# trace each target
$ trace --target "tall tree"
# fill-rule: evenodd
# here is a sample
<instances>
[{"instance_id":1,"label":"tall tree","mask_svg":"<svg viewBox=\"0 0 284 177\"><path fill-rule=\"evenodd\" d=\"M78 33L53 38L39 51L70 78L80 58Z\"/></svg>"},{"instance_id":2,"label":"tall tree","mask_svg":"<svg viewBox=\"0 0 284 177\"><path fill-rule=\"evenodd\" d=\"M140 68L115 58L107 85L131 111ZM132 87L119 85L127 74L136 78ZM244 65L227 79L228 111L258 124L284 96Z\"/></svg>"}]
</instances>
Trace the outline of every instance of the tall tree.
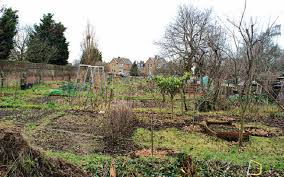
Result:
<instances>
[{"instance_id":1,"label":"tall tree","mask_svg":"<svg viewBox=\"0 0 284 177\"><path fill-rule=\"evenodd\" d=\"M89 23L87 23L86 30L84 34L84 38L82 44L81 43L82 53L81 60L81 64L96 65L97 62L101 62L102 60L102 53L99 51L97 42L95 38L94 27Z\"/></svg>"},{"instance_id":2,"label":"tall tree","mask_svg":"<svg viewBox=\"0 0 284 177\"><path fill-rule=\"evenodd\" d=\"M135 60L130 70L130 75L133 76L138 76L138 67L136 63L136 62Z\"/></svg>"},{"instance_id":3,"label":"tall tree","mask_svg":"<svg viewBox=\"0 0 284 177\"><path fill-rule=\"evenodd\" d=\"M223 52L223 51L226 46L226 35L225 31L220 24L216 21L214 23L210 23L210 24L207 29L206 36L205 41L206 39L206 51L203 67L201 70L210 78L209 81L207 89L212 90L213 94L211 100L214 106L214 107L218 106L219 98L221 89L220 88L222 83L225 76L224 67L223 65L225 61L226 57L225 52Z\"/></svg>"},{"instance_id":4,"label":"tall tree","mask_svg":"<svg viewBox=\"0 0 284 177\"><path fill-rule=\"evenodd\" d=\"M259 52L257 57L256 64L255 62L256 68L255 73L259 74L262 73L266 73L272 71L273 71L273 66L275 66L276 61L281 55L281 50L277 43L275 43L274 37L280 36L280 25L275 25L261 33L259 37L261 41L258 45L258 47L257 47ZM267 37L267 36L270 32L270 37ZM259 78L258 78L256 79L261 79Z\"/></svg>"},{"instance_id":5,"label":"tall tree","mask_svg":"<svg viewBox=\"0 0 284 177\"><path fill-rule=\"evenodd\" d=\"M34 50L36 45L38 44L45 49L50 48L47 50L42 50L42 52L47 51L45 52L50 52L44 56L48 56L50 57L44 59L47 63L51 64L64 65L68 63L68 59L69 55L68 47L69 43L66 40L64 33L66 29L62 23L58 23L53 20L53 14L48 13L47 15L44 15L42 19L40 24L34 26L34 30L30 35L27 52L29 54L26 59L32 62L42 62L39 60L34 60L35 58L40 57L41 54L38 54L35 52L29 50ZM53 52L50 51L52 50Z\"/></svg>"},{"instance_id":6,"label":"tall tree","mask_svg":"<svg viewBox=\"0 0 284 177\"><path fill-rule=\"evenodd\" d=\"M0 60L4 60L8 59L9 54L10 56L11 49L13 49L13 45L14 43L13 39L17 32L17 27L16 29L18 22L18 18L17 11L15 11L10 8L4 8L6 9L2 9L0 13Z\"/></svg>"},{"instance_id":7,"label":"tall tree","mask_svg":"<svg viewBox=\"0 0 284 177\"><path fill-rule=\"evenodd\" d=\"M263 48L269 41L273 40L273 37L277 36L279 32L276 27L275 22L268 26L264 31L258 28L259 25L251 19L249 22L245 22L244 18L246 10L246 0L245 5L239 22L234 22L229 20L233 28L237 29L237 34L231 32L235 42L242 45L236 45L236 51L242 50L244 55L242 55L244 63L244 74L243 78L244 82L242 88L240 88L240 94L241 120L239 142L239 146L243 145L244 121L245 117L247 116L247 112L252 101L250 96L251 94L252 81L256 79L257 76L256 73L258 65L257 64L259 60L263 56L269 53Z\"/></svg>"},{"instance_id":8,"label":"tall tree","mask_svg":"<svg viewBox=\"0 0 284 177\"><path fill-rule=\"evenodd\" d=\"M183 5L179 7L178 11L177 16L173 22L169 24L167 28L164 36L162 40L157 43L162 49L165 54L171 58L176 58L181 60L184 67L184 71L190 71L193 62L197 63L199 66L203 64L203 57L206 52L207 51L203 48L206 47L206 34L209 23L210 22L211 10L200 10L192 6Z\"/></svg>"},{"instance_id":9,"label":"tall tree","mask_svg":"<svg viewBox=\"0 0 284 177\"><path fill-rule=\"evenodd\" d=\"M36 63L51 63L48 61L51 61L54 56L57 52L57 50L56 48L49 45L48 43L41 40L37 37L36 37L32 39L32 40L28 45L28 49L26 53L26 56L27 60Z\"/></svg>"},{"instance_id":10,"label":"tall tree","mask_svg":"<svg viewBox=\"0 0 284 177\"><path fill-rule=\"evenodd\" d=\"M14 44L14 48L13 48L9 57L10 60L23 61L26 59L26 55L27 45L29 38L29 34L32 30L33 29L29 26L23 26L25 27L18 28L17 33L14 38L15 43Z\"/></svg>"}]
</instances>

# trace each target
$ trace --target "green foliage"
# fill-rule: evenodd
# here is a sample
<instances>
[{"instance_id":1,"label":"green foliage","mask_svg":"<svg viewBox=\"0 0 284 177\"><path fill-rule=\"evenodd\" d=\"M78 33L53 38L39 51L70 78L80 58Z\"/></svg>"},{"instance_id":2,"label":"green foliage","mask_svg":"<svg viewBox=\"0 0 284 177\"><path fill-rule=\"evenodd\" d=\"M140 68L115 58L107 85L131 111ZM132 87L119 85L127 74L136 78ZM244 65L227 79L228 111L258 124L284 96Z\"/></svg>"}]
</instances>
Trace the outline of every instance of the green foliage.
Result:
<instances>
[{"instance_id":1,"label":"green foliage","mask_svg":"<svg viewBox=\"0 0 284 177\"><path fill-rule=\"evenodd\" d=\"M0 106L1 107L8 107L6 108L13 107L21 107L21 106L26 104L26 101L20 98L12 96L5 96L7 97L2 97L0 100L1 101Z\"/></svg>"},{"instance_id":2,"label":"green foliage","mask_svg":"<svg viewBox=\"0 0 284 177\"><path fill-rule=\"evenodd\" d=\"M7 60L10 53L11 49L13 49L13 45L14 43L13 39L17 32L16 27L18 23L18 18L17 11L15 11L10 8L7 8L3 9L3 13L2 14L0 10L0 14L0 56L0 60Z\"/></svg>"},{"instance_id":3,"label":"green foliage","mask_svg":"<svg viewBox=\"0 0 284 177\"><path fill-rule=\"evenodd\" d=\"M136 61L135 61L132 66L130 70L130 76L138 76L139 75L138 72L138 67L136 63Z\"/></svg>"},{"instance_id":4,"label":"green foliage","mask_svg":"<svg viewBox=\"0 0 284 177\"><path fill-rule=\"evenodd\" d=\"M88 52L84 50L82 55L81 58L81 62L79 63L83 64L92 65L96 65L97 62L101 62L102 60L102 53L103 52L99 51L99 49L94 46L92 46L94 47L89 50L91 51L88 51ZM89 52L90 52L88 56L87 53Z\"/></svg>"},{"instance_id":5,"label":"green foliage","mask_svg":"<svg viewBox=\"0 0 284 177\"><path fill-rule=\"evenodd\" d=\"M25 125L26 132L27 131L31 131L35 129L36 129L37 125L36 123L32 122L33 123L29 123Z\"/></svg>"},{"instance_id":6,"label":"green foliage","mask_svg":"<svg viewBox=\"0 0 284 177\"><path fill-rule=\"evenodd\" d=\"M144 177L155 176L180 176L181 173L178 162L176 159L168 157L162 159L156 158L151 158L153 157L148 158L144 157L146 158L136 158L132 159L128 158L117 158L115 162L116 162L117 175L120 176L127 176L131 175Z\"/></svg>"},{"instance_id":7,"label":"green foliage","mask_svg":"<svg viewBox=\"0 0 284 177\"><path fill-rule=\"evenodd\" d=\"M173 115L174 109L173 111L174 103L174 98L177 93L184 87L184 82L190 78L190 73L185 73L184 76L180 77L170 76L171 77L158 76L153 79L156 83L160 90L163 96L163 101L164 99L164 94L166 93L170 96L172 108L171 106L172 117Z\"/></svg>"},{"instance_id":8,"label":"green foliage","mask_svg":"<svg viewBox=\"0 0 284 177\"><path fill-rule=\"evenodd\" d=\"M77 89L75 83L69 82L65 82L60 86L61 87L57 89L53 89L49 91L48 96L55 96L53 95L57 96L59 95L62 96L75 96L76 94ZM82 87L82 90L87 90L88 85L85 85L83 89Z\"/></svg>"},{"instance_id":9,"label":"green foliage","mask_svg":"<svg viewBox=\"0 0 284 177\"><path fill-rule=\"evenodd\" d=\"M154 80L161 91L162 92L166 93L170 95L171 99L173 99L175 95L176 95L180 88L182 84L182 82L179 78L172 76L168 77L158 76L154 78Z\"/></svg>"},{"instance_id":10,"label":"green foliage","mask_svg":"<svg viewBox=\"0 0 284 177\"><path fill-rule=\"evenodd\" d=\"M127 157L122 157L120 156L113 159L109 156L94 154L82 156L64 152L54 152L48 151L48 156L62 158L72 163L80 166L98 176L103 170L108 174L110 166L112 159L115 163L114 165L116 169L117 176L128 176L132 175L141 177L158 176L179 176L180 172L178 161L176 159L168 157L162 159L154 158L134 158L134 159Z\"/></svg>"},{"instance_id":11,"label":"green foliage","mask_svg":"<svg viewBox=\"0 0 284 177\"><path fill-rule=\"evenodd\" d=\"M248 99L250 99L252 103L261 104L267 104L272 103L275 101L269 96L264 94L260 95L254 95L244 96L241 98L240 99L238 94L234 95L233 95L229 97L230 102L234 104L240 104L239 102L245 101L248 96Z\"/></svg>"},{"instance_id":12,"label":"green foliage","mask_svg":"<svg viewBox=\"0 0 284 177\"><path fill-rule=\"evenodd\" d=\"M181 76L181 81L186 81L190 79L191 75L191 73L187 72L186 71L182 77Z\"/></svg>"},{"instance_id":13,"label":"green foliage","mask_svg":"<svg viewBox=\"0 0 284 177\"><path fill-rule=\"evenodd\" d=\"M49 93L49 94L47 95L52 96L64 95L63 91L59 89L52 89Z\"/></svg>"},{"instance_id":14,"label":"green foliage","mask_svg":"<svg viewBox=\"0 0 284 177\"><path fill-rule=\"evenodd\" d=\"M185 81L189 79L191 75L189 74L191 73L186 73L181 77L172 76L168 77L161 76L157 76L152 80L154 80L161 91L164 92L168 93L170 96L172 100L174 97L179 91L183 86L184 82Z\"/></svg>"},{"instance_id":15,"label":"green foliage","mask_svg":"<svg viewBox=\"0 0 284 177\"><path fill-rule=\"evenodd\" d=\"M27 47L27 59L32 62L46 62L50 64L65 65L68 63L68 55L69 57L68 45L69 45L65 38L64 33L66 29L61 22L57 23L53 20L53 14L48 13L48 14L43 16L39 25L34 25L34 30L35 31L31 32ZM44 54L44 57L40 56Z\"/></svg>"},{"instance_id":16,"label":"green foliage","mask_svg":"<svg viewBox=\"0 0 284 177\"><path fill-rule=\"evenodd\" d=\"M32 169L36 167L36 163L30 155L26 155L21 158L20 159L21 166L23 167L25 171L32 171Z\"/></svg>"},{"instance_id":17,"label":"green foliage","mask_svg":"<svg viewBox=\"0 0 284 177\"><path fill-rule=\"evenodd\" d=\"M74 96L76 93L76 89L77 91L75 83L71 82L66 82L68 83L63 83L60 88L63 92L64 92L69 96Z\"/></svg>"},{"instance_id":18,"label":"green foliage","mask_svg":"<svg viewBox=\"0 0 284 177\"><path fill-rule=\"evenodd\" d=\"M53 109L57 107L57 104L53 102L49 102L48 101L47 106L49 109Z\"/></svg>"}]
</instances>

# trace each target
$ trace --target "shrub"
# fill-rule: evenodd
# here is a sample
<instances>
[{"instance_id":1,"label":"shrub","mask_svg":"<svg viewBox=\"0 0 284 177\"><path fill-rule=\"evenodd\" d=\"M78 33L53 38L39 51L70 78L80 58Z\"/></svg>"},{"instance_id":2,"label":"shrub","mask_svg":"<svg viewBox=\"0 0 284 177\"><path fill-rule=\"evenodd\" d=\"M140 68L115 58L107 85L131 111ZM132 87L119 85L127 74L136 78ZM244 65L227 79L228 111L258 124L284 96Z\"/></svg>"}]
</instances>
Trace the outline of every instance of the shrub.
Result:
<instances>
[{"instance_id":1,"label":"shrub","mask_svg":"<svg viewBox=\"0 0 284 177\"><path fill-rule=\"evenodd\" d=\"M110 138L113 144L117 144L118 141L123 138L129 135L130 135L133 130L134 120L134 115L132 111L129 107L125 106L117 106L119 107L115 107L109 111L107 113L106 119L104 123L104 128L106 132L106 136Z\"/></svg>"},{"instance_id":2,"label":"shrub","mask_svg":"<svg viewBox=\"0 0 284 177\"><path fill-rule=\"evenodd\" d=\"M214 95L212 92L208 91L205 95L198 97L195 102L197 110L200 112L218 111L223 110L223 111L228 110L229 110L232 105L237 103L235 101L224 99L226 98L219 97L215 102L214 99Z\"/></svg>"}]
</instances>

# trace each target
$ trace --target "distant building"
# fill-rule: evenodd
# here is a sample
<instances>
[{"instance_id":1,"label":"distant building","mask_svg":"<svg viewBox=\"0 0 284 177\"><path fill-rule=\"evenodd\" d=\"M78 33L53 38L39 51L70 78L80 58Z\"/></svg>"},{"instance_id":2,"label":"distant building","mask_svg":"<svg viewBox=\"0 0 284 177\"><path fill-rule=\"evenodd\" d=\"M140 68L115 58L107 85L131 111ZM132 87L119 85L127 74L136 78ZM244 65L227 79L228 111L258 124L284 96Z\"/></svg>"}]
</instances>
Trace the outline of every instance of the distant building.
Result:
<instances>
[{"instance_id":1,"label":"distant building","mask_svg":"<svg viewBox=\"0 0 284 177\"><path fill-rule=\"evenodd\" d=\"M141 62L137 62L137 65L138 69L144 69L145 63L144 61L139 61Z\"/></svg>"},{"instance_id":2,"label":"distant building","mask_svg":"<svg viewBox=\"0 0 284 177\"><path fill-rule=\"evenodd\" d=\"M132 63L128 58L118 57L117 58L113 58L108 65L108 69L109 73L116 75L119 75L128 76L132 65Z\"/></svg>"},{"instance_id":3,"label":"distant building","mask_svg":"<svg viewBox=\"0 0 284 177\"><path fill-rule=\"evenodd\" d=\"M167 63L165 59L157 55L154 58L150 57L146 62L144 68L144 73L149 76L158 74L159 73L163 71L166 67Z\"/></svg>"},{"instance_id":4,"label":"distant building","mask_svg":"<svg viewBox=\"0 0 284 177\"><path fill-rule=\"evenodd\" d=\"M141 61L137 62L137 64L138 72L140 76L143 75L144 75L144 71L145 63L144 61Z\"/></svg>"}]
</instances>

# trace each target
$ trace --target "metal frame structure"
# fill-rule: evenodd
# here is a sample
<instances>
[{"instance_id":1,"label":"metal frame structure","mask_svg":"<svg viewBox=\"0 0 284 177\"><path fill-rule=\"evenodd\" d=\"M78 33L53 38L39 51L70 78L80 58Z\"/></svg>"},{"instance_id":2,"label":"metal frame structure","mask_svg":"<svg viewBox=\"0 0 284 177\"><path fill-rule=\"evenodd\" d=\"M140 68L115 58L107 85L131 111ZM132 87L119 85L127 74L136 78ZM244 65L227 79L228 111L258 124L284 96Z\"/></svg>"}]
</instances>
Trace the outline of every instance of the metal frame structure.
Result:
<instances>
[{"instance_id":1,"label":"metal frame structure","mask_svg":"<svg viewBox=\"0 0 284 177\"><path fill-rule=\"evenodd\" d=\"M78 67L76 79L76 88L78 89L79 95L78 94L79 98L82 96L82 88L83 87L79 86L79 78L82 78L81 74L80 76L81 68L86 68L83 75L83 80L82 84L85 85L88 81L90 83L90 87L88 93L92 92L94 88L95 84L94 81L94 77L97 75L102 76L101 80L100 89L102 94L103 90L103 87L106 88L106 78L105 73L104 66L94 66L90 65L80 64ZM89 98L87 96L85 103L85 108L87 103L89 99ZM87 81L88 77L89 74L89 80Z\"/></svg>"},{"instance_id":2,"label":"metal frame structure","mask_svg":"<svg viewBox=\"0 0 284 177\"><path fill-rule=\"evenodd\" d=\"M102 74L104 74L105 73L104 68L104 66L94 66L90 65L80 64L78 69L76 79L76 83L78 83L78 81L80 73L80 68L83 67L87 67L87 69L84 75L83 85L84 83L85 85L89 71L90 73L91 78L90 76L91 81L90 81L93 87L94 81L94 74L98 73L97 72L96 70L99 69L98 72L99 73L100 73L100 69L102 70Z\"/></svg>"}]
</instances>

